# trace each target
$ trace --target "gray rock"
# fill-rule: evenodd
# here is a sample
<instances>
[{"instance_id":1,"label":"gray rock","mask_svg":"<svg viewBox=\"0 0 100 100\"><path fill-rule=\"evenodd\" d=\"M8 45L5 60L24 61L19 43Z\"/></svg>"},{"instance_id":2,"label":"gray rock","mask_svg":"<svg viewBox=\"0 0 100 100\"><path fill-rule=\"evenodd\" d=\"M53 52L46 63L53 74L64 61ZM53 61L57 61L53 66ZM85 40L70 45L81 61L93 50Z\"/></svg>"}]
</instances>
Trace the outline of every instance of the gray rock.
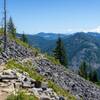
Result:
<instances>
[{"instance_id":1,"label":"gray rock","mask_svg":"<svg viewBox=\"0 0 100 100\"><path fill-rule=\"evenodd\" d=\"M65 100L64 97L59 97L59 100Z\"/></svg>"},{"instance_id":2,"label":"gray rock","mask_svg":"<svg viewBox=\"0 0 100 100\"><path fill-rule=\"evenodd\" d=\"M83 100L99 100L100 98L100 88L96 86L96 85L91 82L87 81L74 73L67 69L62 66L58 65L54 65L47 60L43 59L39 60L36 61L37 65L37 69L36 70L41 74L45 76L49 79L51 79L60 86L66 90L70 92L77 97L78 100L81 100L79 99L83 98ZM48 74L49 73L51 74Z\"/></svg>"}]
</instances>

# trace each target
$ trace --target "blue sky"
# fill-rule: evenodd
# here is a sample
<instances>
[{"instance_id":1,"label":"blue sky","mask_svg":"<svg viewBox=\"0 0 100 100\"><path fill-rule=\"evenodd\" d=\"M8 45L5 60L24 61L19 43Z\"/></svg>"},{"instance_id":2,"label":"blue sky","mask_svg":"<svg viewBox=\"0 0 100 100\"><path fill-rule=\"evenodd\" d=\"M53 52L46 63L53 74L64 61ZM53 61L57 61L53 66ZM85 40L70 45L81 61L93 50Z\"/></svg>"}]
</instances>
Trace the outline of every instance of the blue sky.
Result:
<instances>
[{"instance_id":1,"label":"blue sky","mask_svg":"<svg viewBox=\"0 0 100 100\"><path fill-rule=\"evenodd\" d=\"M100 0L7 0L7 18L9 18L9 16L12 16L14 22L17 28L18 33L19 32L23 32L24 31L26 33L32 34L40 32L50 32L63 33L67 33L79 31L95 31L99 32L100 30ZM1 18L2 20L3 8L3 0L0 0L0 24L2 23Z\"/></svg>"}]
</instances>

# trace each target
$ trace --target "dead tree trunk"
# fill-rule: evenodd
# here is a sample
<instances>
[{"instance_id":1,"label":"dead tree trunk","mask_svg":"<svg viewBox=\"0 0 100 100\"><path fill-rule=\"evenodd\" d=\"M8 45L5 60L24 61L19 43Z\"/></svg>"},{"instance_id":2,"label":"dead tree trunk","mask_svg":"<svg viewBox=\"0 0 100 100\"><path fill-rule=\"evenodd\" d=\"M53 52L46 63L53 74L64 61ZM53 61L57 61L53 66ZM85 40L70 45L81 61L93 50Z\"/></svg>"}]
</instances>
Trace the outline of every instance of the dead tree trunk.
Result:
<instances>
[{"instance_id":1,"label":"dead tree trunk","mask_svg":"<svg viewBox=\"0 0 100 100\"><path fill-rule=\"evenodd\" d=\"M7 28L5 27L7 27L6 23L7 25L6 20L6 0L4 0L4 53L6 51L7 47Z\"/></svg>"}]
</instances>

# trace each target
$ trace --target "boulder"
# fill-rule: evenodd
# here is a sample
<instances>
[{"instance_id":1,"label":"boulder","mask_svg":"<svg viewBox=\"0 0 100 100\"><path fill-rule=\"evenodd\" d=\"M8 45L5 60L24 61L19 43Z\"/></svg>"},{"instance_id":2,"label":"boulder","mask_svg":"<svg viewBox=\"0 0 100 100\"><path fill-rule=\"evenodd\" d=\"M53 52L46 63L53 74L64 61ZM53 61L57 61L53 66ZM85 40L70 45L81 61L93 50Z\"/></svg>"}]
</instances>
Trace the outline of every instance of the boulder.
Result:
<instances>
[{"instance_id":1,"label":"boulder","mask_svg":"<svg viewBox=\"0 0 100 100\"><path fill-rule=\"evenodd\" d=\"M43 84L39 81L35 81L35 88L41 88L41 84Z\"/></svg>"},{"instance_id":2,"label":"boulder","mask_svg":"<svg viewBox=\"0 0 100 100\"><path fill-rule=\"evenodd\" d=\"M40 100L52 100L48 97L41 97Z\"/></svg>"}]
</instances>

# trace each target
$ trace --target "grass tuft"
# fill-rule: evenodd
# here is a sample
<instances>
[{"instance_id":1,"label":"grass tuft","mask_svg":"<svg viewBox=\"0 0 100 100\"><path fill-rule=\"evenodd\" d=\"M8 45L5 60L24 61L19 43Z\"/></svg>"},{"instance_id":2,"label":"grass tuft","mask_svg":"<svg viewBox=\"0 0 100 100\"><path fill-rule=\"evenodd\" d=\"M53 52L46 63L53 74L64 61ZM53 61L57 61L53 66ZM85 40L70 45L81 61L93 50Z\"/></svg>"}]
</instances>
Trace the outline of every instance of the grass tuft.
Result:
<instances>
[{"instance_id":1,"label":"grass tuft","mask_svg":"<svg viewBox=\"0 0 100 100\"><path fill-rule=\"evenodd\" d=\"M40 100L38 98L33 95L28 95L26 92L20 91L15 94L17 95L12 94L8 96L6 100Z\"/></svg>"},{"instance_id":2,"label":"grass tuft","mask_svg":"<svg viewBox=\"0 0 100 100\"><path fill-rule=\"evenodd\" d=\"M12 59L8 61L6 65L6 68L9 69L16 69L14 68L19 69L20 69L20 70L28 73L30 77L36 80L41 81L43 80L43 76L42 76L36 72L33 68L30 67L31 63L32 62L25 62L25 64L23 64ZM26 66L25 67L25 65L26 65Z\"/></svg>"},{"instance_id":3,"label":"grass tuft","mask_svg":"<svg viewBox=\"0 0 100 100\"><path fill-rule=\"evenodd\" d=\"M58 61L60 60L55 59L54 57L47 54L45 54L45 57L53 64L57 65L61 65L62 64Z\"/></svg>"}]
</instances>

